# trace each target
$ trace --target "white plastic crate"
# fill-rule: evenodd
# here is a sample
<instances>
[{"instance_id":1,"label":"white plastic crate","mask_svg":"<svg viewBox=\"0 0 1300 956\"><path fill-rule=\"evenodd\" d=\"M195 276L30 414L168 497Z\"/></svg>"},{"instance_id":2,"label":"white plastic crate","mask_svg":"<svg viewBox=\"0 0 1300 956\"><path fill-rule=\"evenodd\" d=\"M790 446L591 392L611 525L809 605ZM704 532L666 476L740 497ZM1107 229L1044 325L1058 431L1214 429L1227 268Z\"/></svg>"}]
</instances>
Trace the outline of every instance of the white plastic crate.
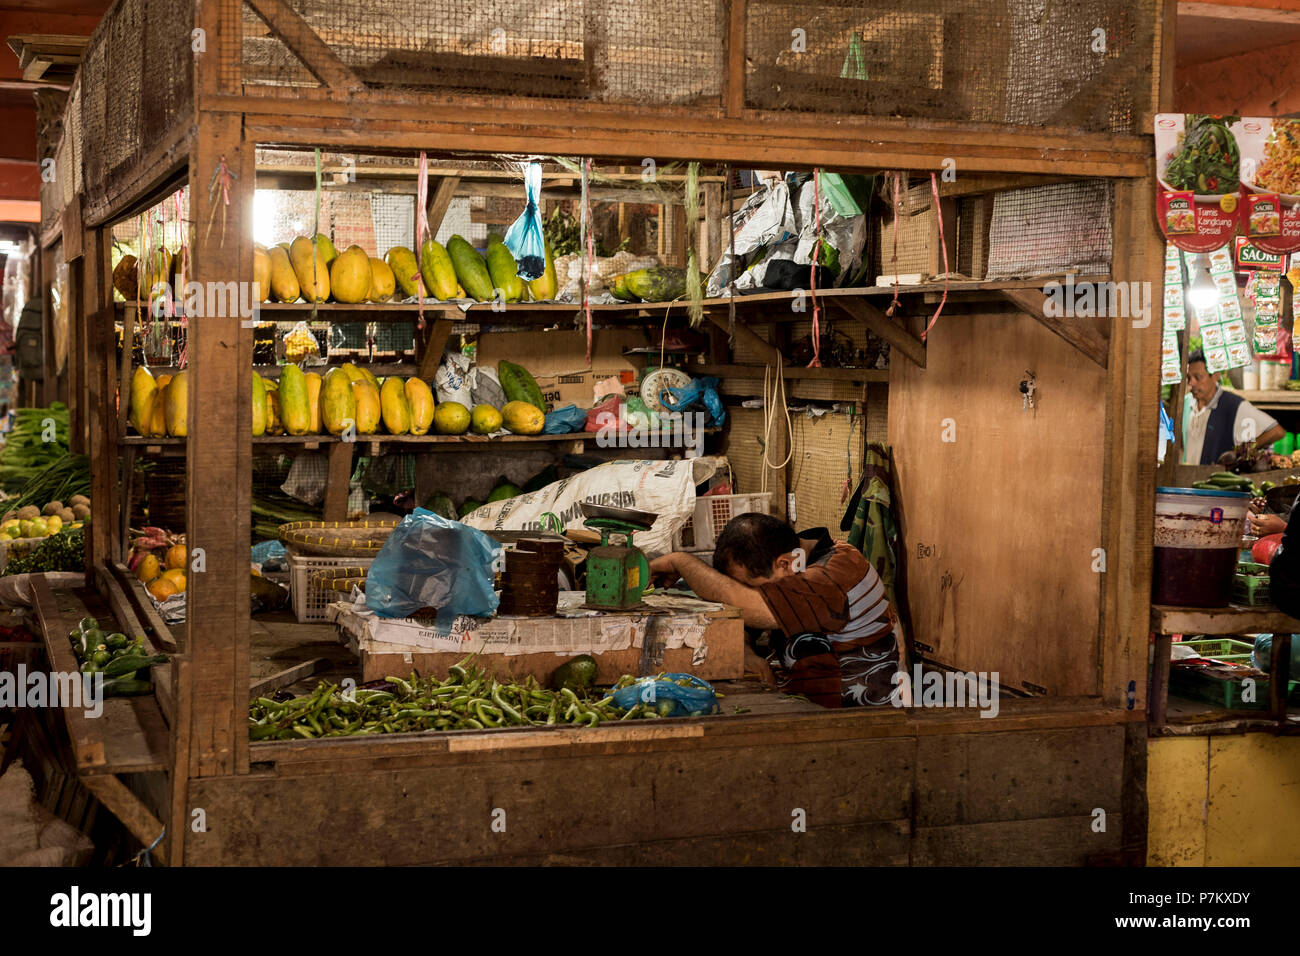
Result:
<instances>
[{"instance_id":1,"label":"white plastic crate","mask_svg":"<svg viewBox=\"0 0 1300 956\"><path fill-rule=\"evenodd\" d=\"M302 556L289 552L288 557L290 572L290 591L293 610L299 623L324 622L328 620L327 609L329 604L342 598L341 593L320 588L311 583L311 575L317 571L342 567L359 567L368 569L373 562L374 558Z\"/></svg>"},{"instance_id":2,"label":"white plastic crate","mask_svg":"<svg viewBox=\"0 0 1300 956\"><path fill-rule=\"evenodd\" d=\"M720 532L733 517L750 512L772 514L771 504L773 492L762 493L702 496L696 498L694 515L678 531L675 550L696 551L712 551Z\"/></svg>"}]
</instances>

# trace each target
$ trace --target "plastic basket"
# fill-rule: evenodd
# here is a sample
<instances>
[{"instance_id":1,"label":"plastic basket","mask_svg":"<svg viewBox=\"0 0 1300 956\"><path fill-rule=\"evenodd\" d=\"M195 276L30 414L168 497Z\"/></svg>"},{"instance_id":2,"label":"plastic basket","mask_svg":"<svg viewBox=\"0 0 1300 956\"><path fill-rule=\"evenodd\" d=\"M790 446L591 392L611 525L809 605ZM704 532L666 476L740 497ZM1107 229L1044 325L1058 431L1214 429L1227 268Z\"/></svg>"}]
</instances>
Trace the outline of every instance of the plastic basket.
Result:
<instances>
[{"instance_id":1,"label":"plastic basket","mask_svg":"<svg viewBox=\"0 0 1300 956\"><path fill-rule=\"evenodd\" d=\"M360 567L368 569L373 562L374 558L302 556L290 552L288 556L291 599L293 610L299 624L328 621L327 606L340 598L339 593L312 584L312 574L324 570L348 567Z\"/></svg>"},{"instance_id":2,"label":"plastic basket","mask_svg":"<svg viewBox=\"0 0 1300 956\"><path fill-rule=\"evenodd\" d=\"M677 535L675 550L712 551L720 532L733 517L749 512L771 514L772 492L763 493L702 496L696 498L694 515L682 526Z\"/></svg>"}]
</instances>

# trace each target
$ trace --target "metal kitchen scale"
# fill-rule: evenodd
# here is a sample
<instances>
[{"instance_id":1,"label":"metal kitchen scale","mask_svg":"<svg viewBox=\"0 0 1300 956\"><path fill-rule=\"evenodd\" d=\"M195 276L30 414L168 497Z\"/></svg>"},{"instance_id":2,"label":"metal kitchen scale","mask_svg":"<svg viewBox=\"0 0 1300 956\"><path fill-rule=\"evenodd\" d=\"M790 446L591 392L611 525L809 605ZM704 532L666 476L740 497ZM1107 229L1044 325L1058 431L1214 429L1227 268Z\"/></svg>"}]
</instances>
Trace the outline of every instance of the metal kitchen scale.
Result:
<instances>
[{"instance_id":1,"label":"metal kitchen scale","mask_svg":"<svg viewBox=\"0 0 1300 956\"><path fill-rule=\"evenodd\" d=\"M650 581L648 562L642 551L633 544L633 534L650 529L657 517L654 513L630 509L596 505L584 502L579 505L585 518L584 525L600 533L601 544L588 552L586 562L586 599L583 608L612 611L644 610L649 608L641 598ZM610 544L610 535L624 535L624 545Z\"/></svg>"}]
</instances>

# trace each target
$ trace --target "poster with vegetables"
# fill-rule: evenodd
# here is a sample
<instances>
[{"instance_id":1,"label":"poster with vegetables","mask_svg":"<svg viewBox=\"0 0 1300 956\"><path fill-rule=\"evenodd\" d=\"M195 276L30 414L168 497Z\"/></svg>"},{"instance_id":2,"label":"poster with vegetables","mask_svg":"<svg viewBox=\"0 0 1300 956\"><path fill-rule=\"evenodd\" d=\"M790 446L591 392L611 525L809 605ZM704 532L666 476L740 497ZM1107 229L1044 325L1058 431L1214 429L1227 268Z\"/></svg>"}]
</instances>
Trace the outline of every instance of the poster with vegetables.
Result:
<instances>
[{"instance_id":1,"label":"poster with vegetables","mask_svg":"<svg viewBox=\"0 0 1300 956\"><path fill-rule=\"evenodd\" d=\"M1200 114L1158 114L1155 121L1155 143L1160 190L1158 196L1159 223L1168 241L1184 251L1202 253L1218 249L1229 243L1239 229L1241 156L1233 126L1239 119L1234 116L1219 117Z\"/></svg>"},{"instance_id":2,"label":"poster with vegetables","mask_svg":"<svg viewBox=\"0 0 1300 956\"><path fill-rule=\"evenodd\" d=\"M1157 171L1160 184L1157 213L1160 226L1169 241L1187 252L1211 252L1241 235L1257 250L1275 256L1300 252L1300 120L1194 114L1158 114L1154 125Z\"/></svg>"}]
</instances>

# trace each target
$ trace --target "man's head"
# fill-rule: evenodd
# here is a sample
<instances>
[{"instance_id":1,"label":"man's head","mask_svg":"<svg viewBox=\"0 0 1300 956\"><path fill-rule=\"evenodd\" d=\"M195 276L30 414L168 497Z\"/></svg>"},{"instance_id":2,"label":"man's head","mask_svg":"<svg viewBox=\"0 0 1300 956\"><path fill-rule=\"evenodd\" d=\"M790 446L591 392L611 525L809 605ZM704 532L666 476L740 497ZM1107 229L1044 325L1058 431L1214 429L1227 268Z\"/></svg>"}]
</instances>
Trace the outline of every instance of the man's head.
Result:
<instances>
[{"instance_id":1,"label":"man's head","mask_svg":"<svg viewBox=\"0 0 1300 956\"><path fill-rule=\"evenodd\" d=\"M795 557L793 553L800 545L798 536L786 523L773 516L753 512L738 515L730 521L717 538L713 559L713 568L746 585L755 586L795 573L791 566Z\"/></svg>"},{"instance_id":2,"label":"man's head","mask_svg":"<svg viewBox=\"0 0 1300 956\"><path fill-rule=\"evenodd\" d=\"M1188 387L1199 406L1203 407L1211 401L1217 388L1218 376L1208 373L1203 352L1195 351L1190 354L1188 365Z\"/></svg>"}]
</instances>

